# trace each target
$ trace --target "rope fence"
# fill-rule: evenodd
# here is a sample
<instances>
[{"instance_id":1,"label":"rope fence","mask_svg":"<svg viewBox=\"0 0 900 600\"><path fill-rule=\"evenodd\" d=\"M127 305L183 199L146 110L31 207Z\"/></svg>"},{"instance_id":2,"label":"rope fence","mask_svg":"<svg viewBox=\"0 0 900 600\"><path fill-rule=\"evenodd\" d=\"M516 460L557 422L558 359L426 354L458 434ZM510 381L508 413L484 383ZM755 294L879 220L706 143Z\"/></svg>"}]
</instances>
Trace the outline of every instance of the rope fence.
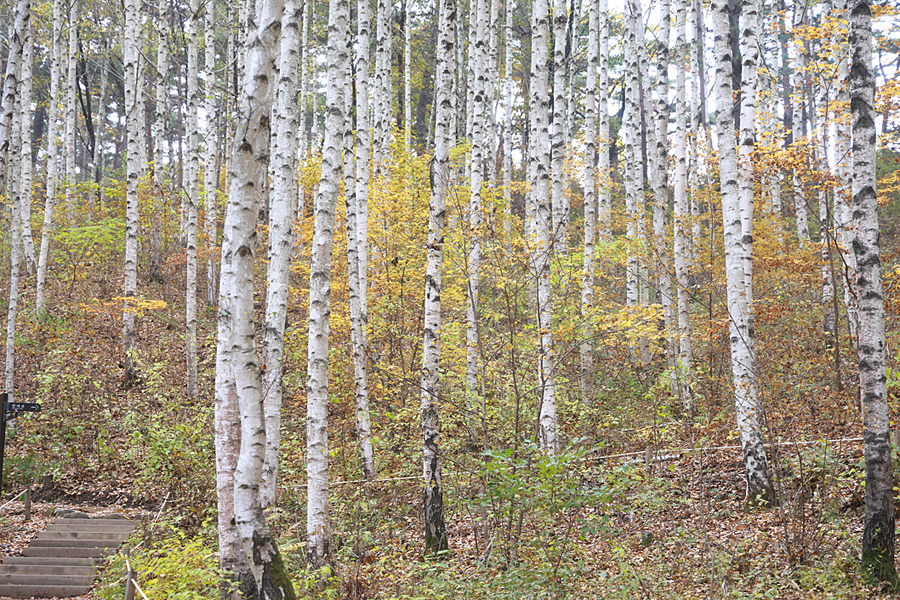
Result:
<instances>
[{"instance_id":1,"label":"rope fence","mask_svg":"<svg viewBox=\"0 0 900 600\"><path fill-rule=\"evenodd\" d=\"M600 461L620 458L639 457L655 454L659 455L655 460L671 460L698 451L708 452L741 449L741 445L721 446L677 449L667 450L663 449L655 450L648 448L647 450L584 458L585 461ZM767 443L765 447L778 447L804 445L863 442L862 436L855 438L844 438L821 440L813 440ZM368 484L373 484L396 481L417 480L422 479L421 475L405 476L368 480L364 479L342 480L329 482L329 486ZM463 472L450 472L442 474L442 477L452 477L467 474ZM306 488L307 484L291 485L292 490Z\"/></svg>"}]
</instances>

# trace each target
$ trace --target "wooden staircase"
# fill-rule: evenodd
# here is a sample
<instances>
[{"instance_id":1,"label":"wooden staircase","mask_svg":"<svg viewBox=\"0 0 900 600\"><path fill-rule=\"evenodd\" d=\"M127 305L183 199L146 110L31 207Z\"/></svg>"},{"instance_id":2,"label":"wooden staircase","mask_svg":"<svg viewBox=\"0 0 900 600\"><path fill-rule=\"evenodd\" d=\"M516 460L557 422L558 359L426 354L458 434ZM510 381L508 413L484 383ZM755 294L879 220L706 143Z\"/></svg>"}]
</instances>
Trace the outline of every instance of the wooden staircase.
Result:
<instances>
[{"instance_id":1,"label":"wooden staircase","mask_svg":"<svg viewBox=\"0 0 900 600\"><path fill-rule=\"evenodd\" d=\"M55 521L24 549L21 556L6 557L0 565L0 596L15 598L58 598L84 595L91 589L96 572L96 565L107 555L113 553L137 526L138 522L127 519L98 517L94 518L60 518Z\"/></svg>"}]
</instances>

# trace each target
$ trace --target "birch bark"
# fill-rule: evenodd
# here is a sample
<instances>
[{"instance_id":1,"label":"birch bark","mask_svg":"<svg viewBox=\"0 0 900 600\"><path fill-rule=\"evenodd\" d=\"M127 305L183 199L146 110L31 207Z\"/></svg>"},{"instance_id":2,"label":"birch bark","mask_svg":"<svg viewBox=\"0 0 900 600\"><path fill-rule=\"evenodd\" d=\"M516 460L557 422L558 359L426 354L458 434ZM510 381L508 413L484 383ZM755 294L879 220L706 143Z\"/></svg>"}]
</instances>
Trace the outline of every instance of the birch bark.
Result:
<instances>
[{"instance_id":1,"label":"birch bark","mask_svg":"<svg viewBox=\"0 0 900 600\"><path fill-rule=\"evenodd\" d=\"M688 267L687 256L689 246L690 209L687 196L687 166L686 147L687 143L686 118L687 107L685 88L686 73L689 68L686 39L685 24L688 0L678 0L676 20L676 120L675 143L674 204L674 245L673 249L677 295L679 358L676 374L682 407L685 415L692 415L694 411L692 376L692 351Z\"/></svg>"},{"instance_id":2,"label":"birch bark","mask_svg":"<svg viewBox=\"0 0 900 600\"><path fill-rule=\"evenodd\" d=\"M732 83L732 65L728 5L725 0L715 0L712 9L715 36L717 121L719 148L719 165L725 250L727 299L729 319L731 358L738 432L741 438L747 482L747 496L750 501L773 502L774 496L769 476L762 432L762 410L758 398L756 366L752 343L752 321L745 291L743 236L739 195L738 172L733 116Z\"/></svg>"},{"instance_id":3,"label":"birch bark","mask_svg":"<svg viewBox=\"0 0 900 600\"><path fill-rule=\"evenodd\" d=\"M330 0L328 32L328 69L329 81L326 94L327 108L321 175L316 205L310 275L307 403L307 470L308 476L307 549L309 564L322 568L329 553L328 484L328 370L331 264L336 202L342 171L341 154L345 121L345 78L349 59L346 38L349 34L349 3L345 0Z\"/></svg>"},{"instance_id":4,"label":"birch bark","mask_svg":"<svg viewBox=\"0 0 900 600\"><path fill-rule=\"evenodd\" d=\"M134 384L137 377L133 353L135 329L134 298L136 294L137 274L138 189L141 172L141 166L139 162L141 136L140 129L143 125L142 113L139 109L140 101L140 84L141 80L139 43L141 26L140 19L140 4L138 0L125 0L125 33L123 43L123 66L124 74L127 151L126 174L126 218L123 320L123 344L125 371L125 386L129 387Z\"/></svg>"},{"instance_id":5,"label":"birch bark","mask_svg":"<svg viewBox=\"0 0 900 600\"><path fill-rule=\"evenodd\" d=\"M19 65L22 60L22 56L24 45L24 35L27 23L30 19L30 13L31 7L30 0L19 0L16 6L15 19L12 31L12 38L9 42L9 50L7 56L6 72L0 97L0 190L5 189L7 182L7 164L10 158L14 156L11 149L14 138L11 131L15 114L15 102L19 80Z\"/></svg>"},{"instance_id":6,"label":"birch bark","mask_svg":"<svg viewBox=\"0 0 900 600\"><path fill-rule=\"evenodd\" d=\"M564 191L565 132L566 114L566 38L568 19L566 0L555 0L553 12L553 70L553 117L551 151L552 203L552 239L551 243L553 251L563 256L568 256L568 234L569 206Z\"/></svg>"},{"instance_id":7,"label":"birch bark","mask_svg":"<svg viewBox=\"0 0 900 600\"><path fill-rule=\"evenodd\" d=\"M602 243L611 241L611 196L609 183L611 178L609 171L609 148L610 144L608 102L609 28L609 19L608 0L599 0L598 26L599 46L598 52L599 56L598 87L599 91L598 118L598 159L597 170L599 177L598 200L598 229L599 239Z\"/></svg>"},{"instance_id":8,"label":"birch bark","mask_svg":"<svg viewBox=\"0 0 900 600\"><path fill-rule=\"evenodd\" d=\"M19 206L22 252L27 274L33 276L36 272L37 264L31 228L32 155L32 136L31 125L34 113L32 109L32 78L34 55L34 39L30 17L25 24L23 53L20 69L19 93L17 95L17 102L19 106L21 137L19 163L21 173L19 190L20 196Z\"/></svg>"},{"instance_id":9,"label":"birch bark","mask_svg":"<svg viewBox=\"0 0 900 600\"><path fill-rule=\"evenodd\" d=\"M204 46L205 53L204 62L205 98L204 103L206 116L204 174L205 226L205 235L207 254L207 269L206 302L209 307L215 306L217 273L213 250L217 244L217 206L216 198L218 183L217 145L219 141L219 113L215 79L216 56L215 41L216 28L215 17L215 0L206 0L205 7Z\"/></svg>"},{"instance_id":10,"label":"birch bark","mask_svg":"<svg viewBox=\"0 0 900 600\"><path fill-rule=\"evenodd\" d=\"M231 312L223 319L230 322L231 365L240 418L240 449L234 472L234 519L252 579L242 572L243 585L253 591L252 598L296 598L275 540L265 521L259 493L265 457L266 439L260 369L258 362L254 323L254 277L257 221L258 211L266 177L265 160L268 154L269 123L278 55L278 46L284 4L279 0L261 1L256 12L258 28L249 32L245 47L244 75L233 150L231 185L226 218L230 227L228 256L223 244L223 266L230 257L230 269L226 303Z\"/></svg>"},{"instance_id":11,"label":"birch bark","mask_svg":"<svg viewBox=\"0 0 900 600\"><path fill-rule=\"evenodd\" d=\"M438 8L439 14L435 100L437 104L435 127L435 152L432 166L424 308L423 339L423 361L420 404L423 440L423 499L426 553L437 553L449 550L444 516L441 455L439 449L440 433L438 385L441 312L441 294L445 212L446 198L451 176L449 156L451 146L453 118L453 85L455 66L455 50L456 0L441 0Z\"/></svg>"},{"instance_id":12,"label":"birch bark","mask_svg":"<svg viewBox=\"0 0 900 600\"><path fill-rule=\"evenodd\" d=\"M74 223L74 214L76 199L76 161L75 146L77 133L76 128L77 109L76 100L78 36L79 0L73 0L69 8L69 16L67 70L65 98L65 127L64 150L67 216L70 224Z\"/></svg>"},{"instance_id":13,"label":"birch bark","mask_svg":"<svg viewBox=\"0 0 900 600\"><path fill-rule=\"evenodd\" d=\"M372 141L370 130L369 107L369 80L371 13L369 0L358 0L358 53L356 69L357 85L356 108L357 126L356 130L355 237L357 269L356 283L359 306L356 325L351 324L353 336L354 388L355 392L357 433L359 442L363 476L368 479L375 476L374 452L372 443L368 396L367 337L367 268L368 246L368 190Z\"/></svg>"},{"instance_id":14,"label":"birch bark","mask_svg":"<svg viewBox=\"0 0 900 600\"><path fill-rule=\"evenodd\" d=\"M478 377L479 371L479 290L482 217L483 208L482 192L484 168L484 158L487 76L486 69L488 13L487 8L488 0L476 0L474 12L470 17L470 26L474 34L474 43L470 47L471 83L471 109L469 113L471 125L471 150L469 155L470 193L468 212L468 229L466 237L468 245L467 272L466 386L468 432L470 444L474 441L479 409Z\"/></svg>"},{"instance_id":15,"label":"birch bark","mask_svg":"<svg viewBox=\"0 0 900 600\"><path fill-rule=\"evenodd\" d=\"M867 0L850 0L849 8L850 73L849 77L853 164L852 192L853 230L852 244L857 263L857 284L859 296L859 340L858 347L860 390L863 420L864 451L866 470L866 498L864 527L862 539L862 569L874 579L888 583L895 589L899 585L894 563L895 539L895 524L889 412L885 373L884 307L880 255L878 209L876 190L876 136L874 106L875 78L872 66L871 6Z\"/></svg>"},{"instance_id":16,"label":"birch bark","mask_svg":"<svg viewBox=\"0 0 900 600\"><path fill-rule=\"evenodd\" d=\"M187 130L188 161L186 194L187 212L185 311L186 327L186 392L188 398L197 398L197 237L198 217L200 154L198 121L199 84L198 79L200 0L191 0L188 22L188 46L187 101L188 107Z\"/></svg>"},{"instance_id":17,"label":"birch bark","mask_svg":"<svg viewBox=\"0 0 900 600\"><path fill-rule=\"evenodd\" d=\"M593 330L591 322L593 316L594 254L596 238L597 209L596 192L596 173L595 169L597 141L596 128L596 102L598 47L598 2L589 1L588 19L587 63L584 130L585 143L584 158L584 213L583 258L581 305L581 314L584 325L579 349L580 357L580 371L581 401L584 406L590 406L594 394L593 381Z\"/></svg>"},{"instance_id":18,"label":"birch bark","mask_svg":"<svg viewBox=\"0 0 900 600\"><path fill-rule=\"evenodd\" d=\"M540 447L549 454L555 454L559 449L556 408L550 271L551 245L550 164L549 115L549 17L547 0L535 0L532 7L532 35L530 121L532 133L529 144L532 148L530 158L532 203L534 207L534 239L529 242L531 249L531 260L536 277L536 291L539 343L538 385L539 389L539 429L538 434Z\"/></svg>"},{"instance_id":19,"label":"birch bark","mask_svg":"<svg viewBox=\"0 0 900 600\"><path fill-rule=\"evenodd\" d=\"M58 140L59 100L59 83L61 67L61 44L60 39L62 31L63 13L62 0L53 0L53 16L50 46L50 78L47 141L47 166L45 203L36 281L36 309L40 312L46 309L46 273L49 256L50 237L53 225L53 214L56 198L56 189L58 182ZM3 161L0 157L0 171L3 171Z\"/></svg>"},{"instance_id":20,"label":"birch bark","mask_svg":"<svg viewBox=\"0 0 900 600\"><path fill-rule=\"evenodd\" d=\"M271 180L271 201L268 226L269 238L263 352L265 365L263 406L266 434L266 446L260 493L260 501L263 507L275 505L277 498L277 482L279 462L281 415L283 392L283 371L284 337L289 291L289 282L293 224L296 217L295 212L298 114L297 97L297 71L299 60L301 5L298 0L286 0L281 23L281 34L274 116L275 124L274 147L271 153L274 175Z\"/></svg>"}]
</instances>

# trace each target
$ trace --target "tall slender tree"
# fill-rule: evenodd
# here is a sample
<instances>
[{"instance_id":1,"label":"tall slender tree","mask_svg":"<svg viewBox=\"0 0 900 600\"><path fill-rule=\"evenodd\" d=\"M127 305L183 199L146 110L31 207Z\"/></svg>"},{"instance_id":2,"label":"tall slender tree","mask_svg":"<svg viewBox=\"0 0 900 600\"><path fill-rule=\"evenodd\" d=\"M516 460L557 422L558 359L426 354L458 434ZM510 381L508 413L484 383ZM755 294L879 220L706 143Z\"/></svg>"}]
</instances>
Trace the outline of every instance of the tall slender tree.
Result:
<instances>
[{"instance_id":1,"label":"tall slender tree","mask_svg":"<svg viewBox=\"0 0 900 600\"><path fill-rule=\"evenodd\" d=\"M368 249L368 191L372 140L370 131L369 106L369 81L371 9L369 0L358 0L357 18L358 22L356 77L356 139L355 226L355 238L348 240L348 245L355 243L357 297L358 301L358 315L355 303L351 303L351 328L353 348L354 380L357 431L363 476L368 479L375 476L374 452L371 437L371 422L369 411L367 348L367 271Z\"/></svg>"},{"instance_id":2,"label":"tall slender tree","mask_svg":"<svg viewBox=\"0 0 900 600\"><path fill-rule=\"evenodd\" d=\"M677 295L679 358L676 374L682 407L686 415L690 415L694 412L692 377L692 353L688 263L690 212L687 194L687 127L686 76L689 66L688 51L686 39L686 26L687 0L678 0L676 19L676 96L674 199L674 241L673 248Z\"/></svg>"},{"instance_id":3,"label":"tall slender tree","mask_svg":"<svg viewBox=\"0 0 900 600\"><path fill-rule=\"evenodd\" d=\"M423 499L426 553L436 553L448 550L448 541L444 513L440 444L439 398L438 394L442 275L445 211L446 199L451 177L450 159L454 105L452 93L455 67L456 0L442 0L438 6L439 16L435 100L437 104L435 127L435 152L432 166L424 308L423 339L423 360L420 401L423 442Z\"/></svg>"},{"instance_id":4,"label":"tall slender tree","mask_svg":"<svg viewBox=\"0 0 900 600\"><path fill-rule=\"evenodd\" d=\"M554 455L559 449L557 426L555 368L552 323L552 290L550 278L552 220L550 200L549 77L549 13L547 0L535 0L532 7L532 35L530 121L530 169L532 205L534 213L532 226L534 238L531 244L531 261L536 279L536 292L539 345L538 373L539 409L538 437L540 446L544 451Z\"/></svg>"},{"instance_id":5,"label":"tall slender tree","mask_svg":"<svg viewBox=\"0 0 900 600\"><path fill-rule=\"evenodd\" d=\"M275 95L274 120L275 124L274 147L271 154L274 174L270 196L268 264L267 273L265 326L263 340L263 350L265 363L263 400L266 435L266 448L260 499L263 507L276 504L277 480L279 463L283 380L284 335L288 300L292 234L296 204L298 107L297 102L297 71L299 64L300 46L301 3L296 0L286 0L282 17L278 75Z\"/></svg>"},{"instance_id":6,"label":"tall slender tree","mask_svg":"<svg viewBox=\"0 0 900 600\"><path fill-rule=\"evenodd\" d=\"M250 598L292 599L296 597L280 556L275 538L266 524L259 492L265 458L266 432L263 410L262 386L253 318L257 218L265 179L265 158L268 154L270 113L274 92L283 4L280 0L270 0L259 3L257 16L258 27L249 31L245 51L244 74L233 151L231 184L226 219L228 248L223 244L223 274L228 270L228 279L223 278L222 287L227 315L220 310L220 343L230 343L230 373L222 372L223 393L236 396L240 422L240 448L234 470L233 515L249 570L239 573L243 592ZM234 393L229 389L233 377ZM222 339L223 330L227 335L227 340Z\"/></svg>"},{"instance_id":7,"label":"tall slender tree","mask_svg":"<svg viewBox=\"0 0 900 600\"><path fill-rule=\"evenodd\" d=\"M134 304L137 282L137 238L139 214L138 209L138 188L142 169L139 161L141 137L140 132L143 122L140 107L142 102L140 86L142 79L140 68L140 3L136 0L125 0L125 32L123 43L124 88L127 148L126 177L126 221L123 308L123 344L126 388L134 383L137 376L133 352L135 337L135 308Z\"/></svg>"},{"instance_id":8,"label":"tall slender tree","mask_svg":"<svg viewBox=\"0 0 900 600\"><path fill-rule=\"evenodd\" d=\"M563 256L568 256L568 237L569 203L564 191L565 132L566 116L566 58L568 14L566 0L555 0L553 12L553 103L551 152L552 204L552 238L553 250Z\"/></svg>"},{"instance_id":9,"label":"tall slender tree","mask_svg":"<svg viewBox=\"0 0 900 600\"><path fill-rule=\"evenodd\" d=\"M326 97L327 108L321 174L316 202L310 274L308 364L307 373L307 483L308 495L307 524L307 551L309 564L321 568L329 555L328 480L328 412L329 334L331 265L336 203L342 172L341 156L345 123L346 64L350 60L345 39L349 32L349 4L347 0L330 0L328 28L328 83Z\"/></svg>"},{"instance_id":10,"label":"tall slender tree","mask_svg":"<svg viewBox=\"0 0 900 600\"><path fill-rule=\"evenodd\" d=\"M716 72L716 121L719 144L719 168L725 250L727 303L728 307L732 371L738 432L741 438L747 484L747 497L752 501L774 502L774 498L763 441L762 422L763 417L758 395L758 377L752 343L752 320L745 289L744 253L732 95L732 67L728 3L723 0L714 0L712 8L715 38Z\"/></svg>"},{"instance_id":11,"label":"tall slender tree","mask_svg":"<svg viewBox=\"0 0 900 600\"><path fill-rule=\"evenodd\" d=\"M50 240L58 179L58 151L59 85L61 66L61 52L60 41L63 19L63 0L54 0L52 27L50 43L50 77L47 140L47 151L45 194L45 203L36 281L36 310L43 311L46 306L46 275L49 252ZM0 171L2 171L2 159L0 159Z\"/></svg>"},{"instance_id":12,"label":"tall slender tree","mask_svg":"<svg viewBox=\"0 0 900 600\"><path fill-rule=\"evenodd\" d=\"M597 141L596 122L597 106L596 99L598 51L598 35L599 7L597 2L590 2L588 12L587 66L584 127L584 220L581 313L585 325L580 345L581 385L581 400L584 405L589 405L593 394L593 333L591 324L594 296L593 292L594 280L594 254L596 239L597 211L596 188L596 165Z\"/></svg>"},{"instance_id":13,"label":"tall slender tree","mask_svg":"<svg viewBox=\"0 0 900 600\"><path fill-rule=\"evenodd\" d=\"M849 12L850 73L849 77L853 167L852 190L853 231L852 244L856 257L859 306L859 341L858 345L860 396L862 405L866 487L865 520L862 541L862 564L864 571L877 580L888 583L895 589L900 585L894 563L895 541L895 523L889 413L887 398L885 368L884 308L880 255L878 208L876 189L876 135L874 105L875 77L872 65L872 43L871 4L866 0L850 0Z\"/></svg>"}]
</instances>

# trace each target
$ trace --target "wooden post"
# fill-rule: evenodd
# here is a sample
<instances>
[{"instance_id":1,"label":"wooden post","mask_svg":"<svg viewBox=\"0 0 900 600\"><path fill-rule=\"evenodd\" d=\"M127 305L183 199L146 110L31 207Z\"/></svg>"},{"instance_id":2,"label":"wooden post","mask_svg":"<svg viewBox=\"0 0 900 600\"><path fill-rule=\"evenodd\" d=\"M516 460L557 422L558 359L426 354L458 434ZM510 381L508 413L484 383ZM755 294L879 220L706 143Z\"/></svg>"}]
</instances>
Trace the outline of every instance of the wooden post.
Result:
<instances>
[{"instance_id":1,"label":"wooden post","mask_svg":"<svg viewBox=\"0 0 900 600\"><path fill-rule=\"evenodd\" d=\"M24 521L31 521L31 488L30 483L26 488L24 492Z\"/></svg>"},{"instance_id":2,"label":"wooden post","mask_svg":"<svg viewBox=\"0 0 900 600\"><path fill-rule=\"evenodd\" d=\"M127 573L126 587L125 594L125 600L135 600L135 587L134 580L137 576L136 570L129 569Z\"/></svg>"}]
</instances>

